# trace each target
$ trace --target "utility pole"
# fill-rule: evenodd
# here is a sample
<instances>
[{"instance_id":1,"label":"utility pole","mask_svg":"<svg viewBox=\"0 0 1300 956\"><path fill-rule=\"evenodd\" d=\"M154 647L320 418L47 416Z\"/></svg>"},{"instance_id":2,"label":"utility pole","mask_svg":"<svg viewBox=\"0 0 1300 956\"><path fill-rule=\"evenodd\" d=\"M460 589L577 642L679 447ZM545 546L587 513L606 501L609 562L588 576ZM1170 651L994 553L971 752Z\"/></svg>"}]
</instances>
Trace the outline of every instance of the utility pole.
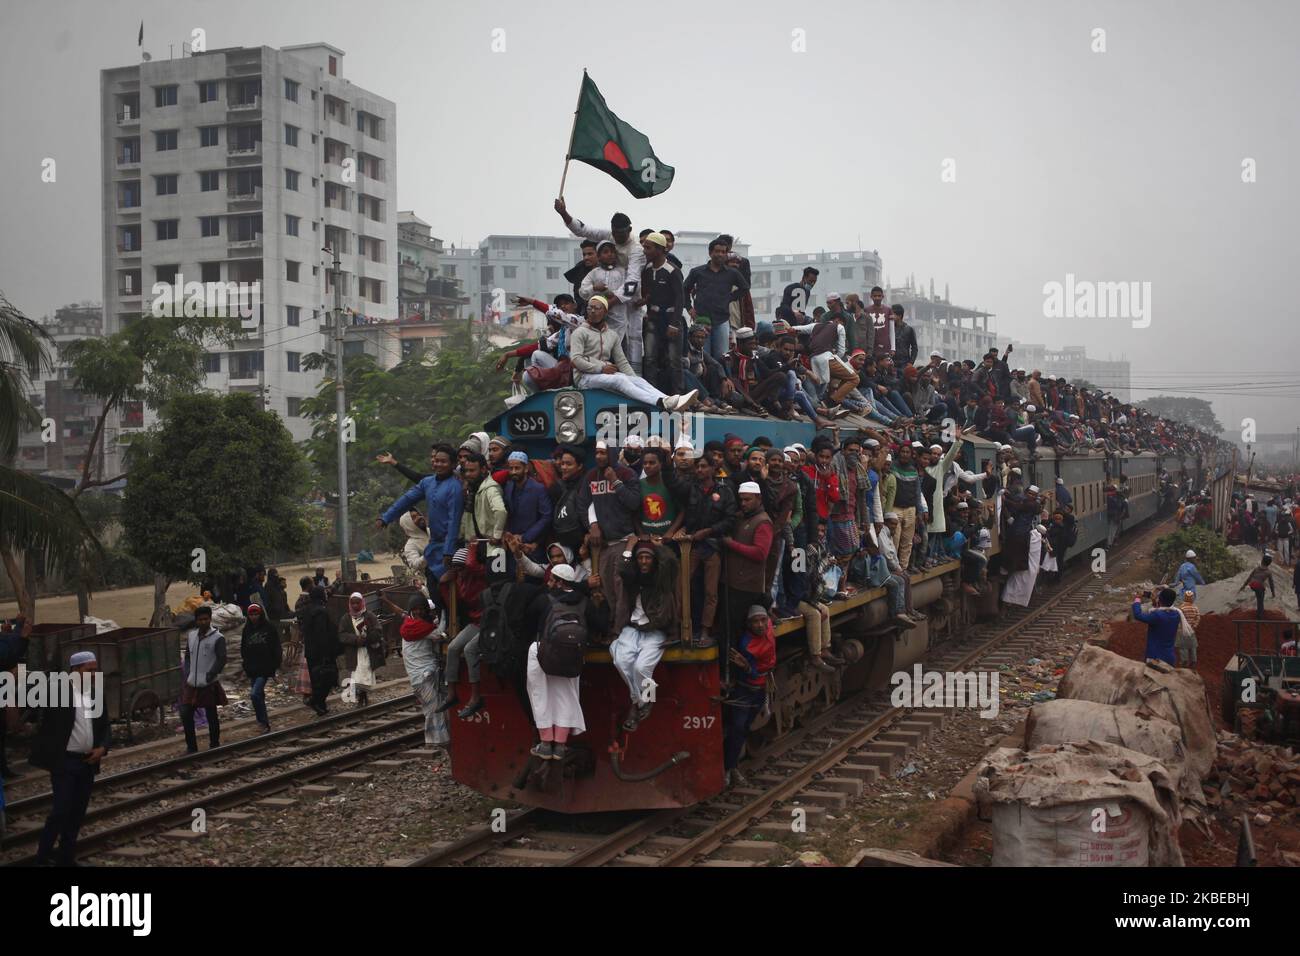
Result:
<instances>
[{"instance_id":1,"label":"utility pole","mask_svg":"<svg viewBox=\"0 0 1300 956\"><path fill-rule=\"evenodd\" d=\"M334 316L335 336L336 382L335 386L336 398L338 477L339 502L338 507L338 532L340 545L342 577L345 582L357 581L356 571L350 547L348 488L347 447L345 435L346 406L344 376L344 335L341 281L341 265L337 251L326 245L325 250L333 255Z\"/></svg>"}]
</instances>

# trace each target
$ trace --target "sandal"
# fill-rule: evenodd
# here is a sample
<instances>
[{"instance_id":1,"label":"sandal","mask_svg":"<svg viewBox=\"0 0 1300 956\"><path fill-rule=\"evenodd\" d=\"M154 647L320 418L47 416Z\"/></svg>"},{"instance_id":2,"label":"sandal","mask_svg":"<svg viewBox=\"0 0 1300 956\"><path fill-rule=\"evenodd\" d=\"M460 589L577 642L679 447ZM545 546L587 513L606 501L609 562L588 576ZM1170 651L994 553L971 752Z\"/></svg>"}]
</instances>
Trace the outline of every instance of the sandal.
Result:
<instances>
[{"instance_id":1,"label":"sandal","mask_svg":"<svg viewBox=\"0 0 1300 956\"><path fill-rule=\"evenodd\" d=\"M435 709L434 713L443 713L460 703L458 696L453 693L444 703Z\"/></svg>"},{"instance_id":2,"label":"sandal","mask_svg":"<svg viewBox=\"0 0 1300 956\"><path fill-rule=\"evenodd\" d=\"M458 719L466 720L483 710L486 705L486 700L480 697L477 701L470 704L457 713Z\"/></svg>"}]
</instances>

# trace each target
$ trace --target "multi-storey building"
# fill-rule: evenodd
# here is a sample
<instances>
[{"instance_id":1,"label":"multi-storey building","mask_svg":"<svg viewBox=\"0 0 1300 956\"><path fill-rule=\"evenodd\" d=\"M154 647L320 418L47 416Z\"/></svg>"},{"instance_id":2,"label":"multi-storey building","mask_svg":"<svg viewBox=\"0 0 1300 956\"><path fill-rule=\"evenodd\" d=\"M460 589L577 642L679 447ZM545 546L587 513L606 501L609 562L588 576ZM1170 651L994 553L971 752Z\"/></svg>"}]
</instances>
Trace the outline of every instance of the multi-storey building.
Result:
<instances>
[{"instance_id":1,"label":"multi-storey building","mask_svg":"<svg viewBox=\"0 0 1300 956\"><path fill-rule=\"evenodd\" d=\"M820 272L809 303L808 310L825 303L826 295L830 293L845 295L855 292L865 299L872 286L881 284L881 260L877 251L851 251L749 256L751 268L751 292L756 318L769 320L773 317L785 286L800 279L804 269L811 266Z\"/></svg>"},{"instance_id":2,"label":"multi-storey building","mask_svg":"<svg viewBox=\"0 0 1300 956\"><path fill-rule=\"evenodd\" d=\"M61 346L84 339L103 335L103 310L97 303L62 306L41 323L53 342L54 370L31 381L28 397L43 418L41 427L20 433L17 466L22 470L45 474L58 484L71 486L80 474L90 447L96 422L103 408L103 402L76 390L69 368L60 358ZM120 454L114 425L104 436L102 451L92 463L91 478L100 479L119 472ZM139 403L128 403L121 418L134 423L143 412Z\"/></svg>"},{"instance_id":3,"label":"multi-storey building","mask_svg":"<svg viewBox=\"0 0 1300 956\"><path fill-rule=\"evenodd\" d=\"M328 312L334 305L331 252L339 252L343 306L358 314L387 319L397 316L398 244L396 209L396 112L394 103L344 79L344 52L323 42L289 47L230 48L101 71L104 283L106 330L111 333L152 305L154 283L260 283L260 323L232 347L212 351L206 358L207 385L213 389L254 391L283 418L297 440L310 434L309 422L299 416L300 399L314 393L322 375L302 370L301 356L325 347Z\"/></svg>"},{"instance_id":4,"label":"multi-storey building","mask_svg":"<svg viewBox=\"0 0 1300 956\"><path fill-rule=\"evenodd\" d=\"M444 253L443 240L431 235L431 227L411 211L398 211L399 272L398 313L401 321L413 321L455 318L469 301L461 290L461 281L456 277L442 275L441 260Z\"/></svg>"}]
</instances>

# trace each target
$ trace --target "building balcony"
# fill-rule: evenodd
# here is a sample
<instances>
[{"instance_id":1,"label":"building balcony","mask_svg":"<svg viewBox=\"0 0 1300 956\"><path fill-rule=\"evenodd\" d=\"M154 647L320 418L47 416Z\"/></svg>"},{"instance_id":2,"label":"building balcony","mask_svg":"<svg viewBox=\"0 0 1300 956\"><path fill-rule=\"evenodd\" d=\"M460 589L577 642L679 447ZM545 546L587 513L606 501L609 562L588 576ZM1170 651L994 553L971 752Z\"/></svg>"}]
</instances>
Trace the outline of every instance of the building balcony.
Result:
<instances>
[{"instance_id":1,"label":"building balcony","mask_svg":"<svg viewBox=\"0 0 1300 956\"><path fill-rule=\"evenodd\" d=\"M262 201L262 186L241 189L233 188L228 191L228 204L232 206L260 205Z\"/></svg>"},{"instance_id":2,"label":"building balcony","mask_svg":"<svg viewBox=\"0 0 1300 956\"><path fill-rule=\"evenodd\" d=\"M262 71L262 65L260 59L255 61L228 63L227 69L228 75L234 76L245 77L260 75Z\"/></svg>"},{"instance_id":3,"label":"building balcony","mask_svg":"<svg viewBox=\"0 0 1300 956\"><path fill-rule=\"evenodd\" d=\"M139 111L125 110L119 110L116 115L116 121L119 126L138 126L140 122Z\"/></svg>"},{"instance_id":4,"label":"building balcony","mask_svg":"<svg viewBox=\"0 0 1300 956\"><path fill-rule=\"evenodd\" d=\"M251 388L260 388L264 383L264 371L241 368L231 368L227 383L230 388L243 390Z\"/></svg>"},{"instance_id":5,"label":"building balcony","mask_svg":"<svg viewBox=\"0 0 1300 956\"><path fill-rule=\"evenodd\" d=\"M138 155L120 155L116 157L116 168L119 170L138 170L140 165L140 159Z\"/></svg>"},{"instance_id":6,"label":"building balcony","mask_svg":"<svg viewBox=\"0 0 1300 956\"><path fill-rule=\"evenodd\" d=\"M122 305L140 304L142 299L142 293L140 289L133 290L123 289L119 288L117 292L118 299Z\"/></svg>"},{"instance_id":7,"label":"building balcony","mask_svg":"<svg viewBox=\"0 0 1300 956\"><path fill-rule=\"evenodd\" d=\"M119 242L115 247L119 255L125 257L140 257L142 253L141 249L139 245L125 245Z\"/></svg>"},{"instance_id":8,"label":"building balcony","mask_svg":"<svg viewBox=\"0 0 1300 956\"><path fill-rule=\"evenodd\" d=\"M241 146L232 143L228 150L228 160L233 161L256 160L260 160L262 147L261 140L257 140L256 142L250 145Z\"/></svg>"},{"instance_id":9,"label":"building balcony","mask_svg":"<svg viewBox=\"0 0 1300 956\"><path fill-rule=\"evenodd\" d=\"M250 100L242 102L229 102L227 106L227 111L231 113L239 113L244 114L261 110L261 97L259 96Z\"/></svg>"},{"instance_id":10,"label":"building balcony","mask_svg":"<svg viewBox=\"0 0 1300 956\"><path fill-rule=\"evenodd\" d=\"M227 245L228 255L233 258L257 257L261 255L263 242L261 234L254 238L229 241Z\"/></svg>"}]
</instances>

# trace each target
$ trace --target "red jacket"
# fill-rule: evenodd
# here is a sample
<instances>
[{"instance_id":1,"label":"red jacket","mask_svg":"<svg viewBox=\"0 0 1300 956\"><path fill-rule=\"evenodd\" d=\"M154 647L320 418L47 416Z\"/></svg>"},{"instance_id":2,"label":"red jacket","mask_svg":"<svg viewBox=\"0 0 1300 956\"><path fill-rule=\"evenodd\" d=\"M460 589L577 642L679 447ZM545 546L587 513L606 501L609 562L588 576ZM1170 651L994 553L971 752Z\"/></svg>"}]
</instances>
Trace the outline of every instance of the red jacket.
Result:
<instances>
[{"instance_id":1,"label":"red jacket","mask_svg":"<svg viewBox=\"0 0 1300 956\"><path fill-rule=\"evenodd\" d=\"M776 643L771 622L769 618L762 634L756 634L747 628L741 635L736 648L746 660L747 668L738 674L739 680L751 687L766 687L767 675L774 669L776 662Z\"/></svg>"}]
</instances>

